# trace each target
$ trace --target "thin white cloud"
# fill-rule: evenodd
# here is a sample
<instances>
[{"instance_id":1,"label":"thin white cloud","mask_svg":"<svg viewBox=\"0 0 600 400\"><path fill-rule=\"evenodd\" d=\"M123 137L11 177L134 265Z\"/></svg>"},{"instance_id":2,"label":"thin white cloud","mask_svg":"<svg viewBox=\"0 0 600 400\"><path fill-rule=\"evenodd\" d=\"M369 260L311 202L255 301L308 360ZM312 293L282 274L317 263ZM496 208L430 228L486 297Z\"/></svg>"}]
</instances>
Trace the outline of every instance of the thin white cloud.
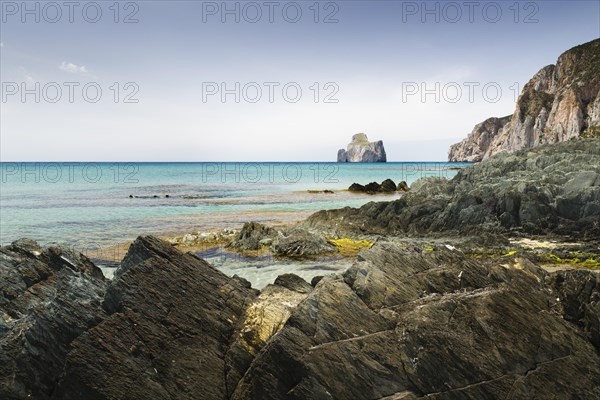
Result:
<instances>
[{"instance_id":1,"label":"thin white cloud","mask_svg":"<svg viewBox=\"0 0 600 400\"><path fill-rule=\"evenodd\" d=\"M83 66L79 66L75 64L68 62L63 61L60 65L59 68L61 70L69 73L84 74L88 73L87 67Z\"/></svg>"},{"instance_id":2,"label":"thin white cloud","mask_svg":"<svg viewBox=\"0 0 600 400\"><path fill-rule=\"evenodd\" d=\"M35 83L36 81L32 74L23 67L22 66L18 68L18 72L20 75L23 82L31 83Z\"/></svg>"}]
</instances>

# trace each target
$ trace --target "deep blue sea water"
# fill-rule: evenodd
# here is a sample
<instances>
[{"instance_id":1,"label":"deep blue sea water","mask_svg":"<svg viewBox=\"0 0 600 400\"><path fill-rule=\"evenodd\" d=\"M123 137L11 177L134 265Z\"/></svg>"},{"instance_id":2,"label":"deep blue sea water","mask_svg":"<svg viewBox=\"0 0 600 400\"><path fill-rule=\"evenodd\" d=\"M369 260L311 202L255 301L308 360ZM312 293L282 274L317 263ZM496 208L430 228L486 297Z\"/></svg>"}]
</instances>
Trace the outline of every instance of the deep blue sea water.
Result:
<instances>
[{"instance_id":1,"label":"deep blue sea water","mask_svg":"<svg viewBox=\"0 0 600 400\"><path fill-rule=\"evenodd\" d=\"M404 180L409 184L424 176L444 176L450 178L457 173L455 169L469 164L447 163L390 163L96 163L0 163L0 244L5 245L21 237L29 237L45 245L56 243L61 244L107 246L133 239L140 234L170 235L227 227L239 229L245 220L262 220L267 222L288 218L295 211L309 211L361 205L372 200L389 200L401 195L381 196L357 195L342 191L355 181L364 184L389 178L397 182ZM310 193L306 190L339 190L334 194Z\"/></svg>"}]
</instances>

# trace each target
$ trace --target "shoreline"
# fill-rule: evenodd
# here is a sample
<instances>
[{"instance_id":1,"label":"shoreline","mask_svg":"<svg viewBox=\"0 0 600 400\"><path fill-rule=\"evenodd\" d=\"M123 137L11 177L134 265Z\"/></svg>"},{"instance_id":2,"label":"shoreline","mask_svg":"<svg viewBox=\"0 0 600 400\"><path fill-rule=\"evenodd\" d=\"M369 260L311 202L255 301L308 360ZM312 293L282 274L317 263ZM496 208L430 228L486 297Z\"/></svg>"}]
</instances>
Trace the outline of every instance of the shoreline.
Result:
<instances>
[{"instance_id":1,"label":"shoreline","mask_svg":"<svg viewBox=\"0 0 600 400\"><path fill-rule=\"evenodd\" d=\"M259 210L236 213L237 219L227 221L220 224L200 224L194 230L184 228L176 232L164 232L160 235L155 232L137 235L140 236L153 235L168 242L178 249L183 252L190 252L206 251L220 246L228 242L227 238L231 238L240 231L246 222L259 222L280 229L288 229L299 223L316 211L310 210ZM91 250L85 250L81 252L95 262L104 262L112 265L120 263L134 239L123 241L114 245L104 246ZM225 213L217 213L222 215Z\"/></svg>"}]
</instances>

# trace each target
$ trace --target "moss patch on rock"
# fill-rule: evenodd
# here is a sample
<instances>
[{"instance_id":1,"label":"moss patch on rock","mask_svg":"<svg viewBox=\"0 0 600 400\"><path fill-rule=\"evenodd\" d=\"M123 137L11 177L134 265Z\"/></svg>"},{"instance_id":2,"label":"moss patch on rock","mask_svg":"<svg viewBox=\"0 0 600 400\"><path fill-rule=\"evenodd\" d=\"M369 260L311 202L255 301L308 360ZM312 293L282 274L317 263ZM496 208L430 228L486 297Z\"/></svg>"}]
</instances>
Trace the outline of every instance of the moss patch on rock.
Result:
<instances>
[{"instance_id":1,"label":"moss patch on rock","mask_svg":"<svg viewBox=\"0 0 600 400\"><path fill-rule=\"evenodd\" d=\"M339 251L340 255L347 256L355 256L363 249L372 247L374 243L367 240L355 240L348 238L342 238L338 239L330 239L329 242L333 244Z\"/></svg>"}]
</instances>

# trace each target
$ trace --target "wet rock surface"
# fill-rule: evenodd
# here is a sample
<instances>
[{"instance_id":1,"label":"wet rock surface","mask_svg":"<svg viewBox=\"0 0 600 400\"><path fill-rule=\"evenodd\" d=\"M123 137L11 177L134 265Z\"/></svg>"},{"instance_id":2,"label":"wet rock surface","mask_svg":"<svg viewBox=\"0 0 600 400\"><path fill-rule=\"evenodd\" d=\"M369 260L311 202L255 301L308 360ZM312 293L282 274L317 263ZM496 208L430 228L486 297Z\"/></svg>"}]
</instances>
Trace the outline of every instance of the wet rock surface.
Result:
<instances>
[{"instance_id":1,"label":"wet rock surface","mask_svg":"<svg viewBox=\"0 0 600 400\"><path fill-rule=\"evenodd\" d=\"M351 192L357 192L374 194L377 193L391 193L397 191L408 191L408 187L404 181L403 181L396 186L395 182L390 179L386 179L380 184L377 182L371 182L365 185L354 183L347 188Z\"/></svg>"},{"instance_id":2,"label":"wet rock surface","mask_svg":"<svg viewBox=\"0 0 600 400\"><path fill-rule=\"evenodd\" d=\"M299 258L325 255L335 253L339 250L327 240L321 233L302 228L295 227L284 230L279 230L254 222L250 223L246 223L242 229L230 243L227 247L242 252L249 252L263 250L267 250L276 256L284 257Z\"/></svg>"}]
</instances>

